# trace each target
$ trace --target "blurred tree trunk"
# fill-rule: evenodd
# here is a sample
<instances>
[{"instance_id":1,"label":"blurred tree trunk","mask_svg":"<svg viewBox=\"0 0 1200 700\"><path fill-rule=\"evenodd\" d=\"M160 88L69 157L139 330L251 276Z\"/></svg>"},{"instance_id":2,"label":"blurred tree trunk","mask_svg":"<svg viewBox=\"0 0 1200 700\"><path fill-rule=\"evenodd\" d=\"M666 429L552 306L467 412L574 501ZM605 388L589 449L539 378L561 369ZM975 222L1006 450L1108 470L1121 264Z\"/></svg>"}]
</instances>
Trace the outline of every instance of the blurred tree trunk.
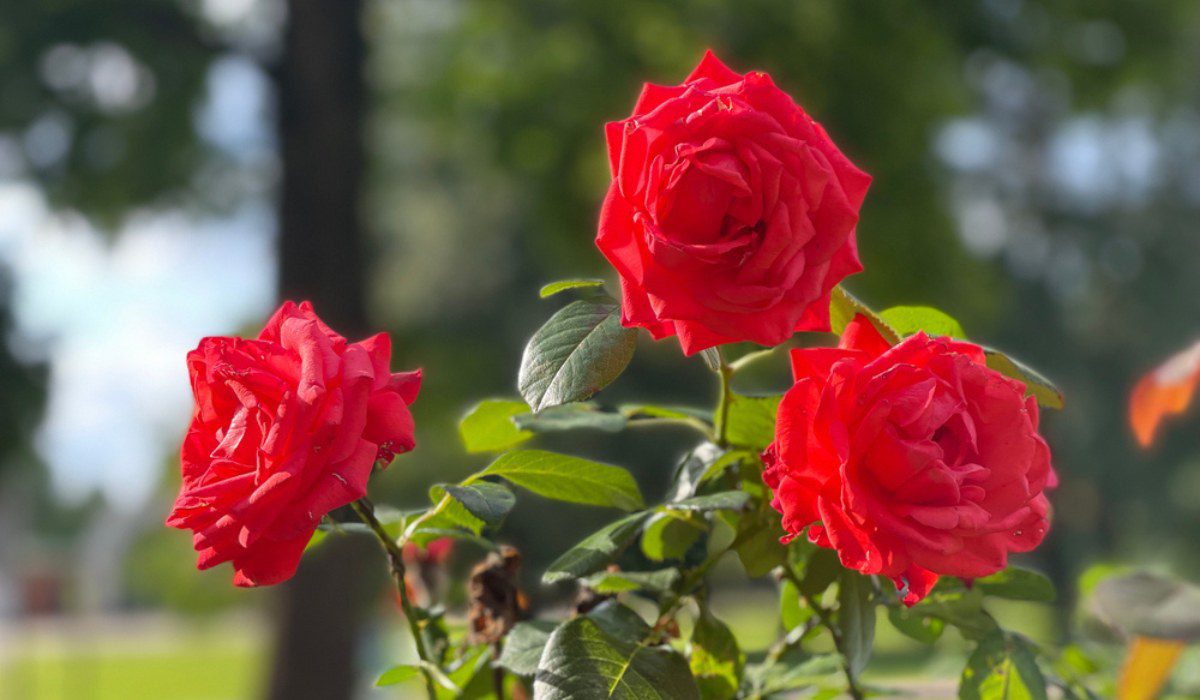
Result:
<instances>
[{"instance_id":1,"label":"blurred tree trunk","mask_svg":"<svg viewBox=\"0 0 1200 700\"><path fill-rule=\"evenodd\" d=\"M363 233L359 212L364 175L364 143L365 86L363 72L362 0L288 0L283 54L276 74L282 181L279 248L280 271L279 288L282 298L311 300L324 320L349 337L361 337L367 328L364 294ZM325 544L315 557L306 557L295 578L281 587L275 657L268 698L339 700L352 697L363 616L377 582L369 573L374 544L364 538L338 538Z\"/></svg>"}]
</instances>

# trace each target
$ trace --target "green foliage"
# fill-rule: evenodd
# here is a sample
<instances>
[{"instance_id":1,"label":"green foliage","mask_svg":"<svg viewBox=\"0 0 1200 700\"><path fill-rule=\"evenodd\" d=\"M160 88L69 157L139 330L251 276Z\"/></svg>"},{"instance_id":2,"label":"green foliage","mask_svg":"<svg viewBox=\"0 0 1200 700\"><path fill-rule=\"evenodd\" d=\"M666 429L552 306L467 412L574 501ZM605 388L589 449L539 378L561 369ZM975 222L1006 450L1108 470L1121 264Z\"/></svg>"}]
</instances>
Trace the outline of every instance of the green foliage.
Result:
<instances>
[{"instance_id":1,"label":"green foliage","mask_svg":"<svg viewBox=\"0 0 1200 700\"><path fill-rule=\"evenodd\" d=\"M963 673L958 696L963 700L1046 700L1046 682L1037 665L1034 652L1024 640L1014 635L996 633L983 638L969 659Z\"/></svg>"},{"instance_id":2,"label":"green foliage","mask_svg":"<svg viewBox=\"0 0 1200 700\"><path fill-rule=\"evenodd\" d=\"M504 454L482 472L481 476L498 476L541 496L558 500L588 505L607 506L630 511L644 506L638 487L632 476L622 468L585 459L537 450L520 450Z\"/></svg>"},{"instance_id":3,"label":"green foliage","mask_svg":"<svg viewBox=\"0 0 1200 700\"><path fill-rule=\"evenodd\" d=\"M646 525L641 537L640 544L642 552L652 561L662 561L670 559L682 559L689 549L703 536L707 529L706 525L701 517L687 512L669 511L656 514Z\"/></svg>"},{"instance_id":4,"label":"green foliage","mask_svg":"<svg viewBox=\"0 0 1200 700\"><path fill-rule=\"evenodd\" d=\"M641 526L650 515L646 513L636 513L624 517L608 525L589 536L566 552L550 565L543 576L544 583L553 583L583 576L597 571L609 563L633 540Z\"/></svg>"},{"instance_id":5,"label":"green foliage","mask_svg":"<svg viewBox=\"0 0 1200 700\"><path fill-rule=\"evenodd\" d=\"M669 647L643 644L640 640L625 639L611 635L590 617L580 617L565 623L552 634L539 664L534 683L535 696L542 700L589 700L595 698L609 698L624 700L686 700L700 697L686 660Z\"/></svg>"},{"instance_id":6,"label":"green foliage","mask_svg":"<svg viewBox=\"0 0 1200 700\"><path fill-rule=\"evenodd\" d=\"M415 679L421 675L421 670L419 666L413 665L397 665L381 674L375 683L376 687L384 687L394 685Z\"/></svg>"},{"instance_id":7,"label":"green foliage","mask_svg":"<svg viewBox=\"0 0 1200 700\"><path fill-rule=\"evenodd\" d=\"M831 297L830 318L832 332L839 335L844 331L846 326L858 315L863 315L870 321L887 341L893 344L900 341L900 335L883 319L866 305L839 285L833 289Z\"/></svg>"},{"instance_id":8,"label":"green foliage","mask_svg":"<svg viewBox=\"0 0 1200 700\"><path fill-rule=\"evenodd\" d=\"M963 339L967 337L958 321L941 310L926 306L895 306L878 313L881 319L903 337L922 331L931 336L945 336Z\"/></svg>"},{"instance_id":9,"label":"green foliage","mask_svg":"<svg viewBox=\"0 0 1200 700\"><path fill-rule=\"evenodd\" d=\"M655 593L664 593L674 588L680 578L679 571L673 567L648 572L632 571L602 571L586 577L581 582L588 588L602 595L610 595L632 591L643 590Z\"/></svg>"},{"instance_id":10,"label":"green foliage","mask_svg":"<svg viewBox=\"0 0 1200 700\"><path fill-rule=\"evenodd\" d=\"M621 413L608 412L588 403L570 403L543 410L535 414L528 413L515 417L514 422L518 428L533 433L545 433L567 431L578 429L591 429L603 432L618 432L625 428L628 423L627 417Z\"/></svg>"},{"instance_id":11,"label":"green foliage","mask_svg":"<svg viewBox=\"0 0 1200 700\"><path fill-rule=\"evenodd\" d=\"M435 503L448 495L453 501L456 508L461 507L471 518L460 518L458 523L478 534L482 524L494 528L500 525L516 503L515 495L506 487L500 484L483 481L477 481L466 485L439 484L431 488L430 497Z\"/></svg>"},{"instance_id":12,"label":"green foliage","mask_svg":"<svg viewBox=\"0 0 1200 700\"><path fill-rule=\"evenodd\" d=\"M730 404L726 429L726 438L730 444L755 450L761 450L767 447L774 439L776 413L782 396L749 397L735 394Z\"/></svg>"},{"instance_id":13,"label":"green foliage","mask_svg":"<svg viewBox=\"0 0 1200 700\"><path fill-rule=\"evenodd\" d=\"M610 299L589 299L575 301L557 312L533 335L525 349L518 378L518 388L528 404L537 412L555 406L586 399L602 389L619 376L631 360L635 348L636 330L623 327L620 322L620 305Z\"/></svg>"},{"instance_id":14,"label":"green foliage","mask_svg":"<svg viewBox=\"0 0 1200 700\"><path fill-rule=\"evenodd\" d=\"M1010 566L1005 569L990 576L975 580L973 585L985 595L1016 600L1043 602L1052 602L1055 598L1055 591L1052 583L1043 574L1016 566Z\"/></svg>"},{"instance_id":15,"label":"green foliage","mask_svg":"<svg viewBox=\"0 0 1200 700\"><path fill-rule=\"evenodd\" d=\"M513 417L531 412L529 408L523 401L495 399L488 399L477 404L460 420L459 433L467 452L474 453L503 451L515 446L533 437L533 433L520 428L513 422Z\"/></svg>"},{"instance_id":16,"label":"green foliage","mask_svg":"<svg viewBox=\"0 0 1200 700\"><path fill-rule=\"evenodd\" d=\"M876 618L872 598L872 586L870 577L864 576L852 571L845 571L839 579L837 621L838 647L845 659L849 673L853 679L857 679L865 668L872 654L874 642Z\"/></svg>"},{"instance_id":17,"label":"green foliage","mask_svg":"<svg viewBox=\"0 0 1200 700\"><path fill-rule=\"evenodd\" d=\"M735 697L740 684L745 658L733 633L727 625L713 615L706 607L702 607L692 634L690 654L690 669L696 680L702 698L706 700L729 700Z\"/></svg>"},{"instance_id":18,"label":"green foliage","mask_svg":"<svg viewBox=\"0 0 1200 700\"><path fill-rule=\"evenodd\" d=\"M554 621L540 620L519 622L507 635L503 651L496 663L502 667L519 676L532 677L536 672L539 661L552 633L558 625Z\"/></svg>"},{"instance_id":19,"label":"green foliage","mask_svg":"<svg viewBox=\"0 0 1200 700\"><path fill-rule=\"evenodd\" d=\"M985 347L985 354L988 367L1026 384L1028 394L1033 395L1039 404L1047 408L1062 409L1065 401L1062 391L1052 382L1041 374L1027 365L999 351Z\"/></svg>"},{"instance_id":20,"label":"green foliage","mask_svg":"<svg viewBox=\"0 0 1200 700\"><path fill-rule=\"evenodd\" d=\"M603 287L604 281L600 279L586 278L577 278L573 279L566 279L553 282L547 284L542 287L539 292L540 297L544 299L568 290L593 290Z\"/></svg>"}]
</instances>

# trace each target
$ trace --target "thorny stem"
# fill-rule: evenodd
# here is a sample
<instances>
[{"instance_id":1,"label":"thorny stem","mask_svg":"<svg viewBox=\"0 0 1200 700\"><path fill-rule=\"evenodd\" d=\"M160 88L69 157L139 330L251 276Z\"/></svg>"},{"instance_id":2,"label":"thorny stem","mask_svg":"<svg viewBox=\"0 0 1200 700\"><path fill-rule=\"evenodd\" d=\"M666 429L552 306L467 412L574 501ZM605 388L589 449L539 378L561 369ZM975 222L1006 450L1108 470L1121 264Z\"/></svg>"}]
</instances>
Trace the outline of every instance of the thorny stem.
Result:
<instances>
[{"instance_id":1,"label":"thorny stem","mask_svg":"<svg viewBox=\"0 0 1200 700\"><path fill-rule=\"evenodd\" d=\"M429 658L422 634L421 624L416 608L409 598L405 580L406 568L404 564L402 547L389 535L374 514L372 505L365 498L355 501L351 504L358 517L372 530L388 557L391 572L396 584L402 609L409 626L418 657L422 662L422 674L430 700L436 700L436 691L433 679L427 667L432 666L436 668L437 664Z\"/></svg>"}]
</instances>

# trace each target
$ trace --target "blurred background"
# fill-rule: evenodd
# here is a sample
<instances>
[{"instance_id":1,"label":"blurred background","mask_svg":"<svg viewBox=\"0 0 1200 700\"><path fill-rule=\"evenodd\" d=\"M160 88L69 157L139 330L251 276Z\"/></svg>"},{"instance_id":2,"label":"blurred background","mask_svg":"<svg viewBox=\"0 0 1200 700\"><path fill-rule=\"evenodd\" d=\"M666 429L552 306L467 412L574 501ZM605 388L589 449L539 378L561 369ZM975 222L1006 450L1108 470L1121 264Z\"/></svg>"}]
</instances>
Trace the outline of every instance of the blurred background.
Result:
<instances>
[{"instance_id":1,"label":"blurred background","mask_svg":"<svg viewBox=\"0 0 1200 700\"><path fill-rule=\"evenodd\" d=\"M627 115L643 80L677 84L711 45L735 70L766 69L817 118L858 165L875 176L857 235L867 271L847 285L875 306L933 304L959 318L973 338L1004 348L1056 379L1068 397L1067 410L1043 416L1061 480L1051 538L1028 562L1055 577L1065 599L1054 608L1017 610L1039 640L1068 639L1077 577L1090 566L1112 562L1148 564L1200 579L1200 417L1167 434L1150 455L1138 451L1123 418L1128 392L1138 374L1200 335L1200 4L1187 0L991 0L875 2L871 0L604 0L47 0L0 5L0 699L389 697L370 683L407 650L373 543L349 537L321 545L290 584L269 590L234 590L228 567L196 573L188 535L161 527L178 483L176 450L191 409L183 356L204 335L256 332L281 296L311 299L331 325L357 337L379 327L394 333L397 368L424 367L427 379L415 408L419 447L372 483L376 501L415 507L431 482L462 477L486 461L458 446L456 419L480 397L515 395L515 373L525 339L562 301L536 299L541 283L566 276L611 276L591 240L608 177L601 125ZM525 551L527 587L544 607L565 594L535 584L544 563L610 515L523 497L501 536ZM700 360L681 361L676 343L643 341L632 367L601 400L650 399L709 404L714 387ZM690 435L664 434L575 439L558 447L629 466L651 498L659 497ZM766 587L724 571L730 618L750 649L767 645L778 619ZM917 654L897 640L882 651L900 674L954 677L960 665ZM781 390L787 377L782 359L759 370L745 389ZM452 566L467 569L481 554L463 546Z\"/></svg>"}]
</instances>

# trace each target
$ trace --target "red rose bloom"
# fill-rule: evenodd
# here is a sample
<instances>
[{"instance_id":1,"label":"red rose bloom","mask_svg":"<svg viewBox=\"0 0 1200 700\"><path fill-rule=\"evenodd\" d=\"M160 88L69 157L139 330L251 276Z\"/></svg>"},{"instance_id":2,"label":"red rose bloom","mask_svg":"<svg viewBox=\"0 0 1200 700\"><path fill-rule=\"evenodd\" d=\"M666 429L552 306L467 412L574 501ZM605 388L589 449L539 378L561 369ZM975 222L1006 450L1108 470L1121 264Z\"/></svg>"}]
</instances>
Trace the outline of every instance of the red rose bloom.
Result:
<instances>
[{"instance_id":1,"label":"red rose bloom","mask_svg":"<svg viewBox=\"0 0 1200 700\"><path fill-rule=\"evenodd\" d=\"M200 570L232 560L236 586L274 585L291 577L320 519L330 511L364 496L373 465L413 448L413 421L408 409L419 389L420 371L393 374L389 370L392 343L385 333L352 344L321 322L309 303L284 302L255 341L232 337L206 337L187 357L195 403L193 419L181 451L183 484L166 525L193 531Z\"/></svg>"},{"instance_id":2,"label":"red rose bloom","mask_svg":"<svg viewBox=\"0 0 1200 700\"><path fill-rule=\"evenodd\" d=\"M794 383L779 406L775 441L765 453L764 481L775 491L774 503L790 540L807 527L810 541L836 550L845 567L893 578L910 606L925 596L941 574L977 579L1005 568L1008 551L1025 552L1039 545L1048 530L1048 502L1043 490L1057 485L1047 445L1038 432L1038 407L1023 385L987 367L982 349L974 344L918 333L891 347L863 316L849 324L837 348L792 350Z\"/></svg>"},{"instance_id":3,"label":"red rose bloom","mask_svg":"<svg viewBox=\"0 0 1200 700\"><path fill-rule=\"evenodd\" d=\"M601 212L597 245L621 276L623 325L646 327L656 339L676 334L686 355L727 342L748 341L777 346L798 330L828 330L829 292L841 279L862 269L856 250L855 225L871 177L857 169L836 147L824 130L764 73L737 74L710 53L679 87L646 84L630 118L607 124L606 135L613 179Z\"/></svg>"}]
</instances>

